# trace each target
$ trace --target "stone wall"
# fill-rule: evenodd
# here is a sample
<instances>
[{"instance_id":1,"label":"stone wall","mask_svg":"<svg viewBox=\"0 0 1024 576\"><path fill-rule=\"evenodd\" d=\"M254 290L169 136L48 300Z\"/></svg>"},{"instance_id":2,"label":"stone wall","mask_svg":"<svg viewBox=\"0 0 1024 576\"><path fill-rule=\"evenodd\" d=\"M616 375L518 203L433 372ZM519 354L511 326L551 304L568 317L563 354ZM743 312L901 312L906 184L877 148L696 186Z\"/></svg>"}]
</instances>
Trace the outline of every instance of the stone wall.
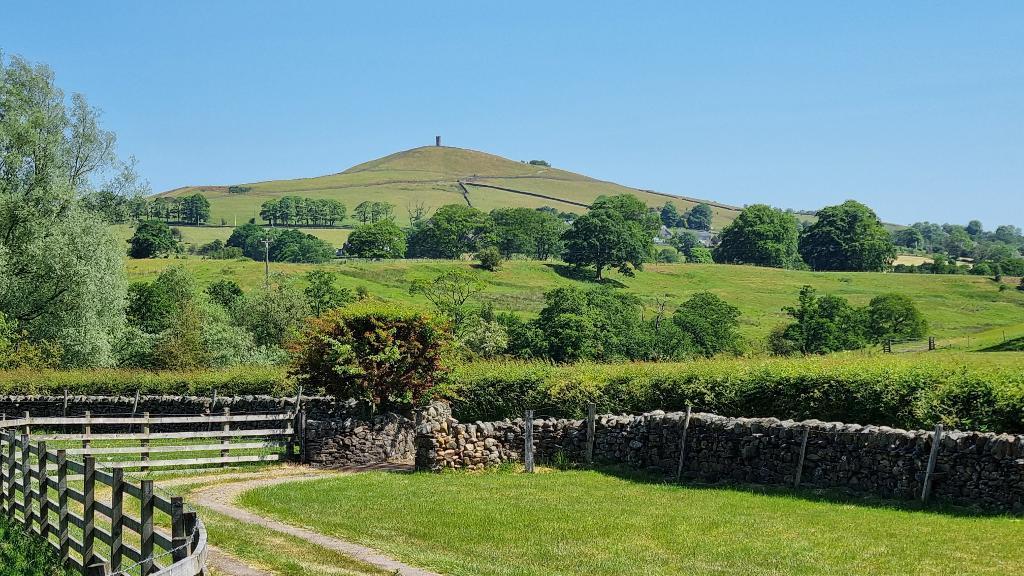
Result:
<instances>
[{"instance_id":1,"label":"stone wall","mask_svg":"<svg viewBox=\"0 0 1024 576\"><path fill-rule=\"evenodd\" d=\"M770 485L793 486L797 472L803 436L807 429L807 444L800 477L802 487L833 489L893 499L919 498L932 442L932 431L908 431L884 427L810 421L796 422L765 418L727 418L711 414L693 413L687 433L683 478L704 482L726 481ZM1024 436L953 431L946 433L940 445L932 485L932 498L989 509L1024 512ZM522 460L524 440L522 419L470 424L455 421L446 405L434 404L425 411L416 436L416 465L420 470L471 469ZM595 421L594 461L598 463L623 464L674 477L678 467L685 414L657 411L637 416L601 415ZM587 432L585 420L540 419L533 421L535 459L540 462L562 459L571 462L584 462Z\"/></svg>"},{"instance_id":2,"label":"stone wall","mask_svg":"<svg viewBox=\"0 0 1024 576\"><path fill-rule=\"evenodd\" d=\"M365 466L393 462L409 463L413 461L415 429L413 421L399 415L389 413L375 418L371 421L363 421L351 418L316 421L307 419L305 434L305 453L307 462L314 466L335 467Z\"/></svg>"}]
</instances>

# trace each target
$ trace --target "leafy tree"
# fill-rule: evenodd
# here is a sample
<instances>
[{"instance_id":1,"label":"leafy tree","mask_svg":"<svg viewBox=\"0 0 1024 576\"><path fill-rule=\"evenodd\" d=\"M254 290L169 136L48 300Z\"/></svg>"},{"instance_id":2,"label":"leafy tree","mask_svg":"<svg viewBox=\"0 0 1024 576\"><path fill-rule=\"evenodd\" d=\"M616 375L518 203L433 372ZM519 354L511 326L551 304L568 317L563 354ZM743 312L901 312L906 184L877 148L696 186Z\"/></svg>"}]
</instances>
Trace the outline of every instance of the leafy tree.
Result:
<instances>
[{"instance_id":1,"label":"leafy tree","mask_svg":"<svg viewBox=\"0 0 1024 576\"><path fill-rule=\"evenodd\" d=\"M800 237L799 250L805 262L814 270L877 271L884 271L895 260L896 253L891 236L871 209L864 205L852 200L837 206L826 207L818 212L818 220L807 228Z\"/></svg>"},{"instance_id":2,"label":"leafy tree","mask_svg":"<svg viewBox=\"0 0 1024 576\"><path fill-rule=\"evenodd\" d=\"M393 221L386 220L358 227L351 233L344 247L345 253L355 257L366 258L379 258L383 259L402 258L406 251L406 239L405 234Z\"/></svg>"},{"instance_id":3,"label":"leafy tree","mask_svg":"<svg viewBox=\"0 0 1024 576\"><path fill-rule=\"evenodd\" d=\"M656 252L655 261L661 263L677 263L683 261L683 259L680 254L675 248L669 247L662 247Z\"/></svg>"},{"instance_id":4,"label":"leafy tree","mask_svg":"<svg viewBox=\"0 0 1024 576\"><path fill-rule=\"evenodd\" d=\"M420 313L403 309L378 306L358 305L351 308L333 310L323 317L309 319L300 338L291 348L294 360L290 374L309 389L323 389L338 399L354 398L368 403L376 410L385 407L407 408L418 403L428 390L444 380L447 371L443 360L451 343L451 336L444 324Z\"/></svg>"},{"instance_id":5,"label":"leafy tree","mask_svg":"<svg viewBox=\"0 0 1024 576\"><path fill-rule=\"evenodd\" d=\"M465 253L476 252L481 248L492 243L493 222L488 214L466 205L444 205L436 211L434 215L412 230L408 242L408 250L411 255L417 257L454 259Z\"/></svg>"},{"instance_id":6,"label":"leafy tree","mask_svg":"<svg viewBox=\"0 0 1024 576\"><path fill-rule=\"evenodd\" d=\"M684 223L675 204L669 200L662 208L660 212L660 216L662 224L667 227L677 227Z\"/></svg>"},{"instance_id":7,"label":"leafy tree","mask_svg":"<svg viewBox=\"0 0 1024 576\"><path fill-rule=\"evenodd\" d=\"M500 268L503 259L501 254L498 249L492 246L493 247L487 247L478 252L476 256L480 263L480 267L489 271L496 271Z\"/></svg>"},{"instance_id":8,"label":"leafy tree","mask_svg":"<svg viewBox=\"0 0 1024 576\"><path fill-rule=\"evenodd\" d=\"M698 264L709 264L713 262L713 259L711 250L703 246L696 246L690 250L687 260L688 262Z\"/></svg>"},{"instance_id":9,"label":"leafy tree","mask_svg":"<svg viewBox=\"0 0 1024 576\"><path fill-rule=\"evenodd\" d=\"M130 257L139 259L146 258L153 258L166 255L176 250L178 243L167 224L156 220L146 220L138 224L132 238L128 241L130 245L128 253Z\"/></svg>"},{"instance_id":10,"label":"leafy tree","mask_svg":"<svg viewBox=\"0 0 1024 576\"><path fill-rule=\"evenodd\" d=\"M651 259L653 248L652 234L659 226L657 218L647 212L646 206L631 194L607 197L598 197L590 212L576 219L571 228L562 235L565 245L563 260L578 267L595 266L597 280L603 279L603 270L608 267L614 267L627 276L633 276L633 269L642 269L643 263Z\"/></svg>"},{"instance_id":11,"label":"leafy tree","mask_svg":"<svg viewBox=\"0 0 1024 576\"><path fill-rule=\"evenodd\" d=\"M904 295L891 293L877 296L872 299L866 309L866 320L867 334L872 341L879 343L889 339L914 339L921 338L927 332L927 322L912 300Z\"/></svg>"},{"instance_id":12,"label":"leafy tree","mask_svg":"<svg viewBox=\"0 0 1024 576\"><path fill-rule=\"evenodd\" d=\"M685 337L689 348L706 357L711 357L722 352L738 350L741 338L738 332L740 311L711 292L703 291L695 294L680 306L673 315L673 323Z\"/></svg>"},{"instance_id":13,"label":"leafy tree","mask_svg":"<svg viewBox=\"0 0 1024 576\"><path fill-rule=\"evenodd\" d=\"M244 294L241 288L235 281L226 279L220 279L209 285L206 289L207 294L213 302L229 310L235 305Z\"/></svg>"},{"instance_id":14,"label":"leafy tree","mask_svg":"<svg viewBox=\"0 0 1024 576\"><path fill-rule=\"evenodd\" d=\"M210 202L201 194L197 193L192 195L182 198L182 203L180 219L184 222L194 225L199 225L208 221L210 214Z\"/></svg>"},{"instance_id":15,"label":"leafy tree","mask_svg":"<svg viewBox=\"0 0 1024 576\"><path fill-rule=\"evenodd\" d=\"M1021 229L1015 226L1009 225L999 225L994 233L994 238L999 241L1009 244L1016 245L1020 245L1022 238Z\"/></svg>"},{"instance_id":16,"label":"leafy tree","mask_svg":"<svg viewBox=\"0 0 1024 576\"><path fill-rule=\"evenodd\" d=\"M893 240L896 245L912 249L922 249L925 245L925 239L920 230L911 227L898 230L893 233Z\"/></svg>"},{"instance_id":17,"label":"leafy tree","mask_svg":"<svg viewBox=\"0 0 1024 576\"><path fill-rule=\"evenodd\" d=\"M784 268L794 268L799 261L798 246L799 233L797 220L793 215L763 204L755 204L744 209L737 218L722 231L720 244L716 247L714 254L716 261L725 263L744 264Z\"/></svg>"},{"instance_id":18,"label":"leafy tree","mask_svg":"<svg viewBox=\"0 0 1024 576\"><path fill-rule=\"evenodd\" d=\"M323 270L316 269L307 273L306 278L308 285L303 290L310 308L315 316L321 316L327 310L345 305L355 300L355 296L350 289L336 286L336 274Z\"/></svg>"},{"instance_id":19,"label":"leafy tree","mask_svg":"<svg viewBox=\"0 0 1024 576\"><path fill-rule=\"evenodd\" d=\"M270 347L281 346L297 335L303 320L312 314L306 296L290 278L278 276L274 279L268 288L261 287L244 295L232 310L235 324L245 328L253 335L256 345Z\"/></svg>"},{"instance_id":20,"label":"leafy tree","mask_svg":"<svg viewBox=\"0 0 1024 576\"><path fill-rule=\"evenodd\" d=\"M315 236L293 229L279 233L270 248L270 260L277 262L323 263L333 259L335 255L335 249L327 242Z\"/></svg>"},{"instance_id":21,"label":"leafy tree","mask_svg":"<svg viewBox=\"0 0 1024 576\"><path fill-rule=\"evenodd\" d=\"M62 366L105 366L115 362L114 345L123 328L127 285L123 268L124 247L112 234L102 216L84 206L80 199L95 190L94 182L101 174L119 170L123 166L114 155L115 134L102 130L98 124L99 113L77 94L67 103L50 70L13 56L7 60L0 54L0 310L28 343L47 343L60 350Z\"/></svg>"},{"instance_id":22,"label":"leafy tree","mask_svg":"<svg viewBox=\"0 0 1024 576\"><path fill-rule=\"evenodd\" d=\"M968 234L972 237L977 237L983 233L984 229L982 223L978 220L971 220L968 224L965 229Z\"/></svg>"},{"instance_id":23,"label":"leafy tree","mask_svg":"<svg viewBox=\"0 0 1024 576\"><path fill-rule=\"evenodd\" d=\"M473 356L481 358L493 358L505 352L509 343L509 337L503 325L495 319L488 319L478 315L469 315L460 327L456 336L457 342L471 352Z\"/></svg>"},{"instance_id":24,"label":"leafy tree","mask_svg":"<svg viewBox=\"0 0 1024 576\"><path fill-rule=\"evenodd\" d=\"M865 343L864 329L862 315L843 298L829 295L819 296L811 286L805 286L800 290L798 306L782 309L796 321L786 327L781 339L790 342L789 348L794 349L804 354L823 354L845 350L861 349Z\"/></svg>"},{"instance_id":25,"label":"leafy tree","mask_svg":"<svg viewBox=\"0 0 1024 576\"><path fill-rule=\"evenodd\" d=\"M677 249L681 253L689 259L691 249L701 246L701 245L697 237L694 233L687 231L680 231L672 236L669 240L668 243Z\"/></svg>"},{"instance_id":26,"label":"leafy tree","mask_svg":"<svg viewBox=\"0 0 1024 576\"><path fill-rule=\"evenodd\" d=\"M467 315L467 302L484 289L485 283L475 275L461 270L449 270L430 280L417 279L410 285L410 294L417 295L423 295L440 313L453 319L457 327Z\"/></svg>"},{"instance_id":27,"label":"leafy tree","mask_svg":"<svg viewBox=\"0 0 1024 576\"><path fill-rule=\"evenodd\" d=\"M688 229L711 231L713 213L712 208L707 204L702 203L697 205L687 213L686 226Z\"/></svg>"},{"instance_id":28,"label":"leafy tree","mask_svg":"<svg viewBox=\"0 0 1024 576\"><path fill-rule=\"evenodd\" d=\"M506 259L517 253L542 260L559 253L562 247L560 238L566 227L558 217L548 212L521 208L498 208L489 213L494 224L493 234L497 247Z\"/></svg>"},{"instance_id":29,"label":"leafy tree","mask_svg":"<svg viewBox=\"0 0 1024 576\"><path fill-rule=\"evenodd\" d=\"M956 225L948 231L948 235L945 242L945 249L951 258L955 259L970 254L974 247L974 241L965 229Z\"/></svg>"},{"instance_id":30,"label":"leafy tree","mask_svg":"<svg viewBox=\"0 0 1024 576\"><path fill-rule=\"evenodd\" d=\"M531 325L538 333L536 355L560 362L567 362L590 359L605 361L627 359L646 359L649 352L648 332L644 323L641 303L636 296L616 291L608 287L601 287L585 290L573 287L560 287L545 293L545 306Z\"/></svg>"}]
</instances>

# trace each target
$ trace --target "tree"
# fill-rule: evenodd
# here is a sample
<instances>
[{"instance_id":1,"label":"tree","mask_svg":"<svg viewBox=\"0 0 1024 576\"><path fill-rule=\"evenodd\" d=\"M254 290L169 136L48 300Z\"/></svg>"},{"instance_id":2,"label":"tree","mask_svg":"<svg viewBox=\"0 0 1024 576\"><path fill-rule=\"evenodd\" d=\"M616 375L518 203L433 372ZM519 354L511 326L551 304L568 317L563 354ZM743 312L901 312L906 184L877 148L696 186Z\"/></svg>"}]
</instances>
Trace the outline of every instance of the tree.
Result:
<instances>
[{"instance_id":1,"label":"tree","mask_svg":"<svg viewBox=\"0 0 1024 576\"><path fill-rule=\"evenodd\" d=\"M665 226L670 228L679 226L684 222L680 215L676 206L673 202L669 201L662 208L660 212L661 223Z\"/></svg>"},{"instance_id":2,"label":"tree","mask_svg":"<svg viewBox=\"0 0 1024 576\"><path fill-rule=\"evenodd\" d=\"M974 241L965 229L959 226L954 226L948 231L948 235L945 242L945 250L953 260L970 254L974 247Z\"/></svg>"},{"instance_id":3,"label":"tree","mask_svg":"<svg viewBox=\"0 0 1024 576\"><path fill-rule=\"evenodd\" d=\"M270 247L270 260L277 262L323 263L335 258L335 249L327 242L315 236L294 229L279 232Z\"/></svg>"},{"instance_id":4,"label":"tree","mask_svg":"<svg viewBox=\"0 0 1024 576\"><path fill-rule=\"evenodd\" d=\"M799 231L797 220L793 215L763 204L755 204L744 209L737 218L722 231L720 244L714 250L715 260L722 263L745 264L783 268L794 268L799 261L798 246Z\"/></svg>"},{"instance_id":5,"label":"tree","mask_svg":"<svg viewBox=\"0 0 1024 576\"><path fill-rule=\"evenodd\" d=\"M486 247L477 253L476 256L482 269L494 272L500 268L503 259L501 254L496 247L490 246L492 247Z\"/></svg>"},{"instance_id":6,"label":"tree","mask_svg":"<svg viewBox=\"0 0 1024 576\"><path fill-rule=\"evenodd\" d=\"M873 271L883 271L891 265L897 254L891 236L871 209L860 203L851 200L837 206L826 207L818 212L818 220L807 228L800 237L799 250L805 262L814 270Z\"/></svg>"},{"instance_id":7,"label":"tree","mask_svg":"<svg viewBox=\"0 0 1024 576\"><path fill-rule=\"evenodd\" d=\"M687 213L686 226L688 229L711 231L713 213L712 208L707 204L702 203L697 205Z\"/></svg>"},{"instance_id":8,"label":"tree","mask_svg":"<svg viewBox=\"0 0 1024 576\"><path fill-rule=\"evenodd\" d=\"M722 352L738 350L741 338L738 332L740 312L738 308L729 304L711 292L703 291L695 294L680 306L673 315L673 322L685 337L691 349L706 357L711 357Z\"/></svg>"},{"instance_id":9,"label":"tree","mask_svg":"<svg viewBox=\"0 0 1024 576\"><path fill-rule=\"evenodd\" d=\"M475 275L461 270L449 270L430 280L418 279L413 282L410 287L410 295L423 295L440 313L453 319L457 327L467 314L466 304L471 298L484 289L485 283Z\"/></svg>"},{"instance_id":10,"label":"tree","mask_svg":"<svg viewBox=\"0 0 1024 576\"><path fill-rule=\"evenodd\" d=\"M381 306L358 305L349 309L333 310L323 317L309 320L296 344L292 346L293 368L290 373L308 389L323 389L338 399L355 399L368 403L375 411L388 406L406 409L419 403L427 391L445 379L447 371L444 359L451 344L451 334L443 323L417 312Z\"/></svg>"},{"instance_id":11,"label":"tree","mask_svg":"<svg viewBox=\"0 0 1024 576\"><path fill-rule=\"evenodd\" d=\"M488 214L464 205L445 205L438 209L433 216L411 231L408 241L408 250L411 255L417 257L455 259L466 253L476 252L481 248L492 243L493 222Z\"/></svg>"},{"instance_id":12,"label":"tree","mask_svg":"<svg viewBox=\"0 0 1024 576\"><path fill-rule=\"evenodd\" d=\"M175 251L178 243L174 237L170 228L166 223L154 220L147 220L139 223L132 237L129 241L130 247L128 253L130 257L139 259L163 256Z\"/></svg>"},{"instance_id":13,"label":"tree","mask_svg":"<svg viewBox=\"0 0 1024 576\"><path fill-rule=\"evenodd\" d=\"M590 359L606 361L627 359L632 360L646 359L649 354L649 334L643 320L643 308L638 298L634 295L617 291L609 287L603 286L587 290L571 287L560 287L545 293L545 306L530 326L540 335L535 354L559 362L567 362Z\"/></svg>"},{"instance_id":14,"label":"tree","mask_svg":"<svg viewBox=\"0 0 1024 576\"><path fill-rule=\"evenodd\" d=\"M344 252L354 257L390 259L404 257L406 250L406 239L405 234L392 220L383 221L358 227L350 235L344 247Z\"/></svg>"},{"instance_id":15,"label":"tree","mask_svg":"<svg viewBox=\"0 0 1024 576\"><path fill-rule=\"evenodd\" d=\"M687 231L679 231L670 238L668 242L671 246L675 247L679 252L688 257L690 252L692 249L701 245L697 237L693 232Z\"/></svg>"},{"instance_id":16,"label":"tree","mask_svg":"<svg viewBox=\"0 0 1024 576\"><path fill-rule=\"evenodd\" d=\"M312 314L305 294L296 286L294 281L286 277L272 276L272 282L268 288L261 287L244 295L232 310L232 315L236 324L248 330L253 335L256 346L281 346L297 335L303 320Z\"/></svg>"},{"instance_id":17,"label":"tree","mask_svg":"<svg viewBox=\"0 0 1024 576\"><path fill-rule=\"evenodd\" d=\"M866 309L866 320L867 334L872 341L879 343L889 339L914 339L921 338L926 333L928 324L923 315L908 296L891 293L877 296L872 299Z\"/></svg>"},{"instance_id":18,"label":"tree","mask_svg":"<svg viewBox=\"0 0 1024 576\"><path fill-rule=\"evenodd\" d=\"M306 278L308 284L303 290L310 308L315 316L322 316L325 311L332 308L343 306L355 300L354 294L347 288L341 288L336 285L336 275L327 271L318 269L307 273Z\"/></svg>"},{"instance_id":19,"label":"tree","mask_svg":"<svg viewBox=\"0 0 1024 576\"><path fill-rule=\"evenodd\" d=\"M180 217L181 221L194 225L199 225L208 221L210 214L210 203L202 194L196 193L182 199L182 205Z\"/></svg>"},{"instance_id":20,"label":"tree","mask_svg":"<svg viewBox=\"0 0 1024 576\"><path fill-rule=\"evenodd\" d=\"M819 296L811 286L804 286L800 291L798 305L794 307L786 307L782 309L796 321L786 327L780 338L789 342L791 348L805 354L824 354L837 351L859 349L865 345L864 329L862 315L843 298L829 295Z\"/></svg>"},{"instance_id":21,"label":"tree","mask_svg":"<svg viewBox=\"0 0 1024 576\"><path fill-rule=\"evenodd\" d=\"M633 276L633 269L642 269L643 263L652 259L653 246L652 235L659 226L657 217L649 214L643 204L631 194L608 197L598 197L590 212L576 219L571 228L562 235L565 245L563 260L578 267L595 266L597 280L603 279L603 270L608 267L615 267L626 276Z\"/></svg>"},{"instance_id":22,"label":"tree","mask_svg":"<svg viewBox=\"0 0 1024 576\"><path fill-rule=\"evenodd\" d=\"M978 220L971 220L965 228L966 232L972 237L977 237L983 233L984 229L982 223Z\"/></svg>"},{"instance_id":23,"label":"tree","mask_svg":"<svg viewBox=\"0 0 1024 576\"><path fill-rule=\"evenodd\" d=\"M214 303L218 304L227 309L231 309L238 300L243 296L243 292L240 286L232 280L224 279L220 279L209 285L206 289L206 293Z\"/></svg>"},{"instance_id":24,"label":"tree","mask_svg":"<svg viewBox=\"0 0 1024 576\"><path fill-rule=\"evenodd\" d=\"M920 230L911 227L898 230L893 233L893 240L896 245L912 249L922 249L925 245L925 240Z\"/></svg>"},{"instance_id":25,"label":"tree","mask_svg":"<svg viewBox=\"0 0 1024 576\"><path fill-rule=\"evenodd\" d=\"M84 206L79 199L95 190L94 180L107 171L117 171L122 164L114 156L115 135L98 127L98 113L81 95L74 95L68 105L49 68L33 65L17 57L6 59L0 54L0 311L28 343L47 343L60 349L62 367L105 366L115 362L114 346L124 326L127 285L123 267L124 245L114 237L102 216Z\"/></svg>"},{"instance_id":26,"label":"tree","mask_svg":"<svg viewBox=\"0 0 1024 576\"><path fill-rule=\"evenodd\" d=\"M696 264L709 264L713 263L713 258L711 250L703 246L696 246L690 250L687 259L688 262Z\"/></svg>"}]
</instances>

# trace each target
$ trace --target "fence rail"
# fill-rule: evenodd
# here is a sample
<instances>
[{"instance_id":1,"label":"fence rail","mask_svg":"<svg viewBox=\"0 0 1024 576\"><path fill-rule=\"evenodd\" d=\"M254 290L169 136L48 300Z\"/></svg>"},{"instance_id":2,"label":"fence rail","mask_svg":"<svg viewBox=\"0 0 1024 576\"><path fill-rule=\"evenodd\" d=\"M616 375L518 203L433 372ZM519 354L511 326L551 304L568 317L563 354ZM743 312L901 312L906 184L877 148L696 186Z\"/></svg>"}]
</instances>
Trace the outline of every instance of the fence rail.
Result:
<instances>
[{"instance_id":1,"label":"fence rail","mask_svg":"<svg viewBox=\"0 0 1024 576\"><path fill-rule=\"evenodd\" d=\"M222 415L151 417L146 413L141 417L86 416L69 418L31 417L0 421L0 512L50 544L65 564L84 575L197 576L206 575L207 531L195 511L186 509L182 498L156 494L152 480L125 479L125 469L177 468L252 462L265 462L295 457L294 447L297 443L301 460L305 419L303 412L233 415L226 408ZM208 431L151 432L151 427L163 425L211 425ZM93 425L139 427L140 432L114 433L92 433ZM154 516L158 511L170 516L170 535L154 528ZM192 454L215 451L219 456L150 459L150 454ZM237 455L238 451L285 447L285 453ZM268 422L267 428L231 430L231 424ZM94 441L138 441L135 446L93 446ZM150 441L205 439L220 441L153 445ZM81 426L82 433L53 433L50 429ZM80 443L80 447L64 447L54 450L46 442ZM125 496L137 500L128 510L139 509L137 517L126 512ZM97 461L98 455L127 456L125 460ZM109 488L109 502L97 499L97 487L105 494ZM252 441L231 441L238 437L258 438Z\"/></svg>"}]
</instances>

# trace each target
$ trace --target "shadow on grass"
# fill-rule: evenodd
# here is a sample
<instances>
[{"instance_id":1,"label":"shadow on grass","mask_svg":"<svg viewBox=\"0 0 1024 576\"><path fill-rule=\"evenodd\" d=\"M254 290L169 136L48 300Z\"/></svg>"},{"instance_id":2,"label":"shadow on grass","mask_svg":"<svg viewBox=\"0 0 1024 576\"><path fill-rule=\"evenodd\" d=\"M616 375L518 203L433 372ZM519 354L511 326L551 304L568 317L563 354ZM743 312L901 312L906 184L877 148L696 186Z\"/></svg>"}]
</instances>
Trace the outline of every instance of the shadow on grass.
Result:
<instances>
[{"instance_id":1,"label":"shadow on grass","mask_svg":"<svg viewBox=\"0 0 1024 576\"><path fill-rule=\"evenodd\" d=\"M718 490L744 493L769 497L794 498L816 503L849 505L877 509L938 514L960 517L994 517L1021 518L1021 514L994 511L937 501L933 501L926 505L917 500L894 500L872 495L857 494L837 488L825 489L804 487L796 489L777 485L764 485L725 481L713 482L704 482L687 479L679 483L659 472L633 469L625 466L609 465L596 465L590 468L574 465L558 469L565 470L589 470L628 481L642 483L675 486L681 489Z\"/></svg>"},{"instance_id":2,"label":"shadow on grass","mask_svg":"<svg viewBox=\"0 0 1024 576\"><path fill-rule=\"evenodd\" d=\"M550 268L558 275L568 279L596 284L600 284L618 288L623 288L627 286L618 280L605 277L599 281L592 270L580 268L565 264L545 263L544 265Z\"/></svg>"},{"instance_id":3,"label":"shadow on grass","mask_svg":"<svg viewBox=\"0 0 1024 576\"><path fill-rule=\"evenodd\" d=\"M996 345L981 349L980 352L1019 352L1024 351L1024 337L1012 339Z\"/></svg>"}]
</instances>

